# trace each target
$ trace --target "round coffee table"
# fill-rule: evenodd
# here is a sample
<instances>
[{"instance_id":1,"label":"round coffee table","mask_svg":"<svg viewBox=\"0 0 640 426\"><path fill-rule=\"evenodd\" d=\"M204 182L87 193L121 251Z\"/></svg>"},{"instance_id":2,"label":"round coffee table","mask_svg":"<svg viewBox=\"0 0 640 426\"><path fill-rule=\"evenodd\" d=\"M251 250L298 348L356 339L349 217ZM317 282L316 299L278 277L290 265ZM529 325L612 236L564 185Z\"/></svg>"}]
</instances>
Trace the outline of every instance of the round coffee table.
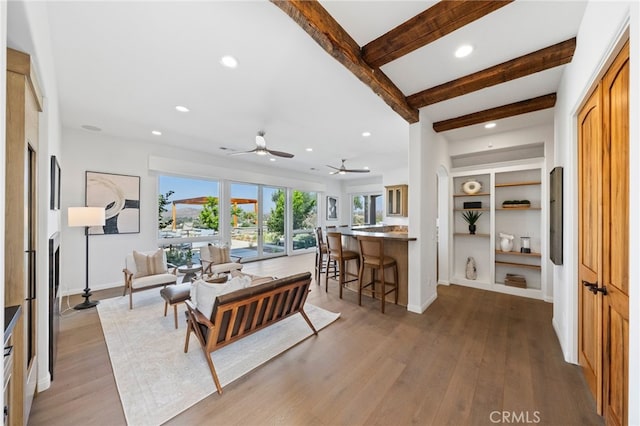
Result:
<instances>
[{"instance_id":1,"label":"round coffee table","mask_svg":"<svg viewBox=\"0 0 640 426\"><path fill-rule=\"evenodd\" d=\"M178 272L181 273L185 274L182 279L182 283L189 282L190 282L192 278L196 277L198 272L202 271L202 265L200 264L193 264L190 266L184 265L177 268Z\"/></svg>"}]
</instances>

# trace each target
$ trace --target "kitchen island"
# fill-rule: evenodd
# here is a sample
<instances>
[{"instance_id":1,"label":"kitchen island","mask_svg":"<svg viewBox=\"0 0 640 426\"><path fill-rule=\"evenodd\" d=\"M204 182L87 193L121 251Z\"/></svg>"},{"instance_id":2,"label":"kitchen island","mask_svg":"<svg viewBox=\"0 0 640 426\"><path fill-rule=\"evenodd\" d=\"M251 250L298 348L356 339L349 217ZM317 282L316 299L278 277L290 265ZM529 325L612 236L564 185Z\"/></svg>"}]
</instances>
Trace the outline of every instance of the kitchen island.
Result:
<instances>
[{"instance_id":1,"label":"kitchen island","mask_svg":"<svg viewBox=\"0 0 640 426\"><path fill-rule=\"evenodd\" d=\"M327 228L327 232L338 232L342 234L342 242L344 250L350 250L359 253L359 249L357 239L358 236L370 236L384 239L384 254L395 259L398 267L398 305L407 306L408 296L408 241L416 241L416 237L409 237L406 227L391 225L382 225L377 226L355 227L354 228L346 227ZM348 272L358 274L355 262L348 262L347 268ZM392 268L385 269L385 277L387 281L393 282ZM346 288L358 292L358 282L354 281L347 284ZM370 270L366 270L364 279L366 283L371 279ZM387 295L387 302L393 303L394 294Z\"/></svg>"}]
</instances>

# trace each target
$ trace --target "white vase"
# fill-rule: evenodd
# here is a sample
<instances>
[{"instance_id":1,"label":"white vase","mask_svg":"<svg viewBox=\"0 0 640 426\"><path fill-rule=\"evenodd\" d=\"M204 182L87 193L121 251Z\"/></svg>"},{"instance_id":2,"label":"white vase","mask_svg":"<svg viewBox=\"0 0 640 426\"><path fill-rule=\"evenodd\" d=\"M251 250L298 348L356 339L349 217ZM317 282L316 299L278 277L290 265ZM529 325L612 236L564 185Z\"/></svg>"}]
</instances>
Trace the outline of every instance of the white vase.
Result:
<instances>
[{"instance_id":1,"label":"white vase","mask_svg":"<svg viewBox=\"0 0 640 426\"><path fill-rule=\"evenodd\" d=\"M504 252L510 252L513 248L513 239L510 239L505 237L501 239L500 244L501 250Z\"/></svg>"}]
</instances>

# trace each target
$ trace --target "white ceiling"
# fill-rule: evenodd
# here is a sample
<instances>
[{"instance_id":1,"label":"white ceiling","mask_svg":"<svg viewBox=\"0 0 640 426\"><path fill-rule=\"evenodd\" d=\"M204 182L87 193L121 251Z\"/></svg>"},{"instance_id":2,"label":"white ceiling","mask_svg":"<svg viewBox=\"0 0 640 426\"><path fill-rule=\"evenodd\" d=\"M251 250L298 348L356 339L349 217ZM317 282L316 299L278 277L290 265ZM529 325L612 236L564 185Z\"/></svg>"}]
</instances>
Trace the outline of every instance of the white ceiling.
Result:
<instances>
[{"instance_id":1,"label":"white ceiling","mask_svg":"<svg viewBox=\"0 0 640 426\"><path fill-rule=\"evenodd\" d=\"M88 124L102 128L102 132L122 138L181 146L187 149L225 155L220 146L240 151L253 149L255 132L265 129L268 148L295 154L294 160L279 159L271 165L328 177L327 164L339 166L341 158L346 158L348 168L370 167L373 174L406 166L409 126L366 86L330 56L276 6L266 1L152 2L48 1L51 36L63 124L74 129ZM517 1L482 19L386 65L381 68L406 95L494 65L575 36L584 10L584 2ZM321 1L323 5L361 46L432 5L433 1ZM560 67L425 108L429 118L434 122L556 91L563 67ZM500 121L494 132L552 121L553 114L545 111ZM481 125L444 133L452 141L488 134ZM462 60L453 58L453 50L464 41L476 47L472 55ZM236 57L240 64L234 71L220 66L219 59L227 53ZM234 157L253 163L269 164L265 157L249 155ZM191 108L189 113L179 113L174 109L177 104ZM9 26L8 45L18 33ZM153 129L163 131L162 137L150 135ZM361 136L363 130L373 133L368 139Z\"/></svg>"}]
</instances>

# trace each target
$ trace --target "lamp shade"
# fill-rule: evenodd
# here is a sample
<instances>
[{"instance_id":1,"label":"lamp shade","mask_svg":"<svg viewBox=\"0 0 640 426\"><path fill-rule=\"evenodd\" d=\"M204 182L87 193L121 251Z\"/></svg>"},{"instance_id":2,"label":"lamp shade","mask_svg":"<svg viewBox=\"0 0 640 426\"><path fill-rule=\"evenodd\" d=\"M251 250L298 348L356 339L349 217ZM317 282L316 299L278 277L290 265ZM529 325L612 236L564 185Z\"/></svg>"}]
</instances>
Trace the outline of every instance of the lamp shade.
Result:
<instances>
[{"instance_id":1,"label":"lamp shade","mask_svg":"<svg viewBox=\"0 0 640 426\"><path fill-rule=\"evenodd\" d=\"M68 227L80 227L101 226L105 225L105 207L68 207Z\"/></svg>"}]
</instances>

